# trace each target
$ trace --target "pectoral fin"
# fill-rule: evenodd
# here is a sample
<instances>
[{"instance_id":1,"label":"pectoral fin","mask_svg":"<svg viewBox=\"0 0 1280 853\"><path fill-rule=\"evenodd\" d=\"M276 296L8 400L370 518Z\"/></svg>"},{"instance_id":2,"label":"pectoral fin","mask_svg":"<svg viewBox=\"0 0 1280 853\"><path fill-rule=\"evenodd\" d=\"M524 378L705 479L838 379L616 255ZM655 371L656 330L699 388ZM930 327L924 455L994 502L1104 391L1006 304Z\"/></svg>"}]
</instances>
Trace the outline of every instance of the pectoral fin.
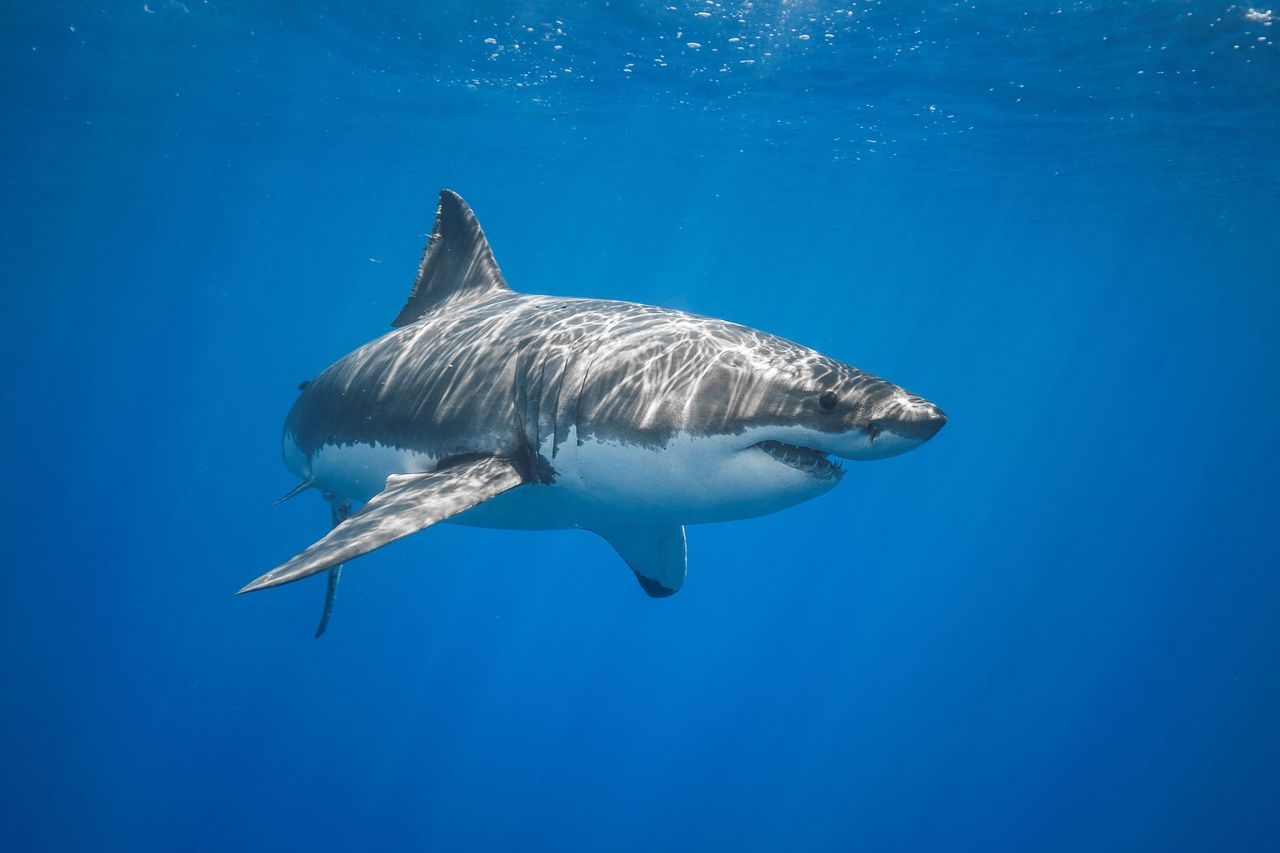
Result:
<instances>
[{"instance_id":1,"label":"pectoral fin","mask_svg":"<svg viewBox=\"0 0 1280 853\"><path fill-rule=\"evenodd\" d=\"M437 523L521 484L524 478L508 460L491 456L431 473L390 476L383 491L374 496L361 510L336 527L326 536L291 559L242 588L241 593L288 583L335 566Z\"/></svg>"},{"instance_id":2,"label":"pectoral fin","mask_svg":"<svg viewBox=\"0 0 1280 853\"><path fill-rule=\"evenodd\" d=\"M644 591L654 598L668 597L679 591L685 580L687 560L686 540L683 526L677 525L621 526L595 531L611 544L632 570Z\"/></svg>"}]
</instances>

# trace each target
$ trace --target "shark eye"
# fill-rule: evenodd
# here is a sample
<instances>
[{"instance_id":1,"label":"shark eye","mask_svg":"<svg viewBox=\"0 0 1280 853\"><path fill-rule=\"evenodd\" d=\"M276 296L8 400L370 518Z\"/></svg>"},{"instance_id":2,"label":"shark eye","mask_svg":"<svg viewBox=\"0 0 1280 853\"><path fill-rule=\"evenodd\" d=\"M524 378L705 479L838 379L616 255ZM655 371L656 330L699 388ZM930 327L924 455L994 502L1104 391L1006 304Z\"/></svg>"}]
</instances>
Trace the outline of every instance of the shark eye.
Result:
<instances>
[{"instance_id":1,"label":"shark eye","mask_svg":"<svg viewBox=\"0 0 1280 853\"><path fill-rule=\"evenodd\" d=\"M838 400L837 394L831 390L827 390L820 395L819 400L820 407L825 411L831 411L836 407Z\"/></svg>"}]
</instances>

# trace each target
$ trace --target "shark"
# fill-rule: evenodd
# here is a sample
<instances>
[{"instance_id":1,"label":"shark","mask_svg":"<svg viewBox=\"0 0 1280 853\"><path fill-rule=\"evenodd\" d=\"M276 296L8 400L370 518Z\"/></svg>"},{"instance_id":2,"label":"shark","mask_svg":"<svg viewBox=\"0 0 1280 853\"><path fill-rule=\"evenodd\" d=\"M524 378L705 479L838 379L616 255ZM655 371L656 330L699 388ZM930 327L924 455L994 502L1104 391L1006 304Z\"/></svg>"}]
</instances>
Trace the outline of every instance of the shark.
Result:
<instances>
[{"instance_id":1,"label":"shark","mask_svg":"<svg viewBox=\"0 0 1280 853\"><path fill-rule=\"evenodd\" d=\"M596 533L611 545L650 597L666 598L683 588L687 566L686 526L751 518L783 510L831 491L845 476L844 462L880 459L907 452L932 438L948 421L938 406L883 379L783 338L742 325L676 310L622 301L524 294L508 286L475 214L457 193L443 189L415 283L391 328L304 383L284 425L283 462L302 482L281 500L317 489L332 509L330 533L241 589L242 594L328 572L326 598L316 637L327 627L345 563L438 523L525 530L580 529Z\"/></svg>"}]
</instances>

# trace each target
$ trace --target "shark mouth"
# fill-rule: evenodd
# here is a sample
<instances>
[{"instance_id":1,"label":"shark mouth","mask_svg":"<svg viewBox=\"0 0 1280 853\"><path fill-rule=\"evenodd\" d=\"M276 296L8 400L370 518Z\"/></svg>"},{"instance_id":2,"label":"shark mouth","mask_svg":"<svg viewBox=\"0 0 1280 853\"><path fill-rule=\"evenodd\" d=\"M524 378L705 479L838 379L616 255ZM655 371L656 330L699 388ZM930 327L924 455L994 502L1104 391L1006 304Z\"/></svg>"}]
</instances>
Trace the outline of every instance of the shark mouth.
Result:
<instances>
[{"instance_id":1,"label":"shark mouth","mask_svg":"<svg viewBox=\"0 0 1280 853\"><path fill-rule=\"evenodd\" d=\"M821 452L809 448L792 445L773 440L765 440L755 445L776 460L795 469L820 479L837 478L843 474L843 468L838 462L834 462Z\"/></svg>"}]
</instances>

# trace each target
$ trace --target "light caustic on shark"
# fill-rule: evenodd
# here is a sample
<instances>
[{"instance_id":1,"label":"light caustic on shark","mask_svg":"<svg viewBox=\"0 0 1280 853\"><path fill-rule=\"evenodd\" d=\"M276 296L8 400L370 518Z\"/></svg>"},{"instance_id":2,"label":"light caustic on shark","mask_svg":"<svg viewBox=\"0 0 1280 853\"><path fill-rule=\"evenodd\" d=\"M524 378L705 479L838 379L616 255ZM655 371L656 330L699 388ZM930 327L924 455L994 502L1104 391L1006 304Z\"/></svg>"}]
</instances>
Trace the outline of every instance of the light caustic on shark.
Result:
<instances>
[{"instance_id":1,"label":"light caustic on shark","mask_svg":"<svg viewBox=\"0 0 1280 853\"><path fill-rule=\"evenodd\" d=\"M938 407L883 380L774 335L712 318L626 302L519 294L508 288L475 216L458 194L445 190L411 295L387 334L353 351L303 386L284 429L284 462L304 482L288 496L315 487L332 506L334 527L328 535L240 590L247 593L329 570L328 594L318 636L327 624L342 563L441 521L502 529L589 529L609 541L652 597L670 596L682 587L686 571L685 525L747 518L774 512L828 492L845 473L837 459L870 460L903 453L930 439L947 421Z\"/></svg>"}]
</instances>

